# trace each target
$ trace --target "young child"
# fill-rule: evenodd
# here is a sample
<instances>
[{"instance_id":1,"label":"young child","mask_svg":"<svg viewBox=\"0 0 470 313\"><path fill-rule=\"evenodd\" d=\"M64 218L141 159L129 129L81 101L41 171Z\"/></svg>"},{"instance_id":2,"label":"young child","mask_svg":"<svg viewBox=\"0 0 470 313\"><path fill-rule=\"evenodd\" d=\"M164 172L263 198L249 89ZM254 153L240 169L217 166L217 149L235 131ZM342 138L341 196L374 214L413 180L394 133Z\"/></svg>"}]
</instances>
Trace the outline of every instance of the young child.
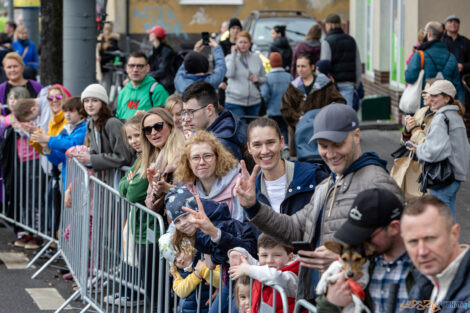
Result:
<instances>
[{"instance_id":1,"label":"young child","mask_svg":"<svg viewBox=\"0 0 470 313\"><path fill-rule=\"evenodd\" d=\"M176 295L180 298L177 313L197 312L198 304L198 296L196 290L203 281L210 282L210 270L202 260L198 260L196 266L193 267L193 260L196 250L188 239L184 238L179 242L178 246L173 246L173 237L174 233L167 233L160 237L159 242L160 249L162 254L171 265L170 272L173 277L173 289ZM205 283L201 286L200 308L200 312L204 313L208 312L208 302L210 298L210 287ZM220 266L217 266L214 270L212 275L213 287L213 292L217 288L219 288Z\"/></svg>"},{"instance_id":2,"label":"young child","mask_svg":"<svg viewBox=\"0 0 470 313\"><path fill-rule=\"evenodd\" d=\"M250 277L248 276L240 276L236 281L234 289L235 301L236 307L239 313L250 313L251 309L250 304L250 297L251 299L250 290Z\"/></svg>"},{"instance_id":3,"label":"young child","mask_svg":"<svg viewBox=\"0 0 470 313\"><path fill-rule=\"evenodd\" d=\"M271 285L275 284L283 287L286 292L288 299L289 312L292 313L295 305L295 298L297 290L298 281L299 261L295 261L292 248L281 244L271 237L263 233L258 238L258 251L259 263L255 260L242 248L236 248L229 251L230 265L229 273L231 279L238 279L243 276L248 276L254 279L251 297L252 304L251 313L266 312L265 309L271 309L273 302L273 288L265 286L262 290L262 284L267 285ZM281 297L278 295L276 299L276 312L280 313L283 310Z\"/></svg>"},{"instance_id":4,"label":"young child","mask_svg":"<svg viewBox=\"0 0 470 313\"><path fill-rule=\"evenodd\" d=\"M66 158L65 152L72 147L83 144L86 133L86 113L79 97L72 97L65 102L62 108L66 124L58 135L54 136L50 136L43 132L37 132L32 134L31 137L33 141L38 143L42 146L43 151L47 158L53 165L57 166L61 164L65 164ZM65 184L66 168L64 165L62 168L62 179Z\"/></svg>"}]
</instances>

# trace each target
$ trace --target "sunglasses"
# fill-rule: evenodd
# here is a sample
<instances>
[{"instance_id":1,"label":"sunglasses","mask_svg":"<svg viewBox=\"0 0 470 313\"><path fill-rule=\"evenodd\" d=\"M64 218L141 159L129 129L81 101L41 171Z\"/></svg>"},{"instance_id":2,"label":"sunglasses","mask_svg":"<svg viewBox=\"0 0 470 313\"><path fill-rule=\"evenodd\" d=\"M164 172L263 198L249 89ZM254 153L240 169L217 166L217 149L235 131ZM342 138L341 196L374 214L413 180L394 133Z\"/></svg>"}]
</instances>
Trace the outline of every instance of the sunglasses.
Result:
<instances>
[{"instance_id":1,"label":"sunglasses","mask_svg":"<svg viewBox=\"0 0 470 313\"><path fill-rule=\"evenodd\" d=\"M158 122L151 126L146 126L142 128L143 133L146 135L150 135L152 132L152 130L156 130L154 131L159 132L163 129L165 123L163 122Z\"/></svg>"},{"instance_id":2,"label":"sunglasses","mask_svg":"<svg viewBox=\"0 0 470 313\"><path fill-rule=\"evenodd\" d=\"M62 94L58 94L54 97L55 96L48 96L47 98L49 101L53 101L55 99L57 100L61 100L63 98Z\"/></svg>"}]
</instances>

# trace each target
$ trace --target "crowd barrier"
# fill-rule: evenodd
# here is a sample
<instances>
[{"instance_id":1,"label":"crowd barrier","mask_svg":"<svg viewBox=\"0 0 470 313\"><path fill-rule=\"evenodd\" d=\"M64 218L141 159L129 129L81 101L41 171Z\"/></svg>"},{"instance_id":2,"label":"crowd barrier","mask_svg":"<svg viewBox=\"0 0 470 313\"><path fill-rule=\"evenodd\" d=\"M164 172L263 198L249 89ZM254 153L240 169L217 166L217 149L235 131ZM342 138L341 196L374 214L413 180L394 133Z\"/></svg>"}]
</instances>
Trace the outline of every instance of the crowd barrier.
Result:
<instances>
[{"instance_id":1,"label":"crowd barrier","mask_svg":"<svg viewBox=\"0 0 470 313\"><path fill-rule=\"evenodd\" d=\"M302 312L302 308L306 309L307 310L311 313L316 313L317 311L315 306L306 300L302 299L298 299L300 300L297 300L294 308L294 312L292 313L298 313Z\"/></svg>"},{"instance_id":2,"label":"crowd barrier","mask_svg":"<svg viewBox=\"0 0 470 313\"><path fill-rule=\"evenodd\" d=\"M158 242L159 235L165 233L165 224L162 216L149 210L140 204L131 203L120 195L117 189L119 179L124 175L122 170L105 171L96 173L80 164L77 160L68 158L65 166L66 180L62 181L58 176L48 175L40 163L39 155L30 147L28 142L13 133L12 138L15 149L9 151L13 167L3 167L1 219L40 237L48 241L29 265L30 267L52 243L57 244L57 252L34 274L33 278L60 256L65 262L77 285L77 290L55 312L61 312L74 300L80 298L85 304L82 312L92 309L98 312L138 312L177 313L179 299L173 291L169 264L159 255ZM280 296L284 313L289 311L286 292L280 286L271 286ZM232 282L228 280L228 288L223 282L220 274L218 286L229 289L229 308L227 312L232 313L232 299L233 289ZM204 306L201 297L204 282L198 285L197 308L195 313L201 313ZM218 307L210 312L222 312L222 297L218 297L219 301L209 301L209 310L214 306ZM213 271L210 272L209 295L220 291L213 285ZM18 158L18 151L23 151L27 158ZM276 312L276 296L271 311ZM50 194L50 190L59 192L60 198L54 193Z\"/></svg>"}]
</instances>

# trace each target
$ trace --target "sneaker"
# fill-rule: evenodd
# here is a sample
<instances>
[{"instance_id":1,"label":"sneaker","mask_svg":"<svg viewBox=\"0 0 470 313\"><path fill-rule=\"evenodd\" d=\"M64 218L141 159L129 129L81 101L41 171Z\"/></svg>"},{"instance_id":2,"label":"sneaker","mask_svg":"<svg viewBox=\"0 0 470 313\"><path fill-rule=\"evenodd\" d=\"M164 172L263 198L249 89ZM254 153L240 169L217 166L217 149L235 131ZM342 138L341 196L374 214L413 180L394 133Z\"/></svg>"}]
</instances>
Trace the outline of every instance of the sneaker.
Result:
<instances>
[{"instance_id":1,"label":"sneaker","mask_svg":"<svg viewBox=\"0 0 470 313\"><path fill-rule=\"evenodd\" d=\"M73 280L73 277L72 273L68 272L70 273L65 274L62 276L64 280Z\"/></svg>"},{"instance_id":2,"label":"sneaker","mask_svg":"<svg viewBox=\"0 0 470 313\"><path fill-rule=\"evenodd\" d=\"M33 236L28 233L24 233L19 239L14 242L14 246L16 247L20 247L24 248L27 242L28 242L33 239Z\"/></svg>"},{"instance_id":3,"label":"sneaker","mask_svg":"<svg viewBox=\"0 0 470 313\"><path fill-rule=\"evenodd\" d=\"M24 247L26 249L30 250L34 250L39 249L42 243L42 241L39 237L35 236L34 236L28 241L27 241Z\"/></svg>"},{"instance_id":4,"label":"sneaker","mask_svg":"<svg viewBox=\"0 0 470 313\"><path fill-rule=\"evenodd\" d=\"M126 296L122 296L118 293L113 294L115 295L111 295L105 298L104 301L109 304L114 304L120 306L125 306L129 307L139 305L143 305L145 300L142 296L140 298L138 302L136 296L132 299L134 301L131 301L131 297L130 296L124 297Z\"/></svg>"}]
</instances>

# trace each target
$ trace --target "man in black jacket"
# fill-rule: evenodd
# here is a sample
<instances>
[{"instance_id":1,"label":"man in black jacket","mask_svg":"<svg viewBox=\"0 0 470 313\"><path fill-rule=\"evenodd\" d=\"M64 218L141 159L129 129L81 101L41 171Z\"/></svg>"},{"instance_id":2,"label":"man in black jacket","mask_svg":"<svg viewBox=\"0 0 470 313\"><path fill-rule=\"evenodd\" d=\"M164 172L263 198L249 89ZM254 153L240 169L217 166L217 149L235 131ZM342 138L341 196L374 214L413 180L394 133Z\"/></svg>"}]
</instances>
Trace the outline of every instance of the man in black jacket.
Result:
<instances>
[{"instance_id":1,"label":"man in black jacket","mask_svg":"<svg viewBox=\"0 0 470 313\"><path fill-rule=\"evenodd\" d=\"M457 16L451 15L446 18L445 23L445 34L443 35L441 40L446 44L448 50L453 53L457 60L458 64L458 68L461 76L470 73L470 40L466 37L459 34L460 20ZM470 94L466 91L466 105L467 109L470 108ZM470 84L470 78L469 81Z\"/></svg>"},{"instance_id":2,"label":"man in black jacket","mask_svg":"<svg viewBox=\"0 0 470 313\"><path fill-rule=\"evenodd\" d=\"M326 17L325 24L327 35L321 45L321 51L320 60L328 60L331 64L331 74L335 81L339 91L346 101L349 106L353 107L353 97L355 89L359 86L362 69L360 57L358 48L354 38L344 32L341 27L341 18L336 14L331 14Z\"/></svg>"}]
</instances>

